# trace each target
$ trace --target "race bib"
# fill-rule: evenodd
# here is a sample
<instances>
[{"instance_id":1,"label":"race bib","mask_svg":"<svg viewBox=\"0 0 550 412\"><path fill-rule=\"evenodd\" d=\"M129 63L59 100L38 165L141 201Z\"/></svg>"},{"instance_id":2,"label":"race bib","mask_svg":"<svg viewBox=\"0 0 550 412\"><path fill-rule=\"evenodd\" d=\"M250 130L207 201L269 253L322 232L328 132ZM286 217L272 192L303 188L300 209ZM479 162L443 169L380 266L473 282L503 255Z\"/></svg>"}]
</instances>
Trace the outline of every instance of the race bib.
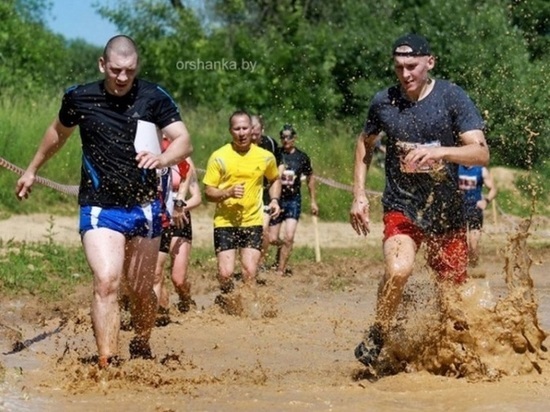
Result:
<instances>
[{"instance_id":1,"label":"race bib","mask_svg":"<svg viewBox=\"0 0 550 412\"><path fill-rule=\"evenodd\" d=\"M472 176L462 175L460 176L459 177L459 189L466 191L473 190L477 189L477 180L475 176Z\"/></svg>"},{"instance_id":2,"label":"race bib","mask_svg":"<svg viewBox=\"0 0 550 412\"><path fill-rule=\"evenodd\" d=\"M295 181L296 177L295 171L293 170L284 170L281 178L282 184L282 185L289 186L293 185Z\"/></svg>"},{"instance_id":3,"label":"race bib","mask_svg":"<svg viewBox=\"0 0 550 412\"><path fill-rule=\"evenodd\" d=\"M405 157L411 150L419 148L436 147L440 147L441 145L439 141L424 144L405 142L397 142L397 153L400 164L400 170L404 173L433 173L441 171L444 167L444 164L442 160L438 161L431 161L420 166L417 162L406 162Z\"/></svg>"}]
</instances>

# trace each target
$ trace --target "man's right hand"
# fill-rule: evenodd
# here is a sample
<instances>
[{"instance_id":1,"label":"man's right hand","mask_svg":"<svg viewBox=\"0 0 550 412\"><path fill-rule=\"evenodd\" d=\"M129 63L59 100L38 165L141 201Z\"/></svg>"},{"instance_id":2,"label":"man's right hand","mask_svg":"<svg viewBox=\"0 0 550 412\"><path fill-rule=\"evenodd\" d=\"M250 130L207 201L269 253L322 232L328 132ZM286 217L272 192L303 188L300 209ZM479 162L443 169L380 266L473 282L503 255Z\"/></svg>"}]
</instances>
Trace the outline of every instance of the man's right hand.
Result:
<instances>
[{"instance_id":1,"label":"man's right hand","mask_svg":"<svg viewBox=\"0 0 550 412\"><path fill-rule=\"evenodd\" d=\"M231 195L231 197L240 199L241 198L244 196L244 183L240 184L239 184L232 187L230 191Z\"/></svg>"},{"instance_id":2,"label":"man's right hand","mask_svg":"<svg viewBox=\"0 0 550 412\"><path fill-rule=\"evenodd\" d=\"M26 199L32 191L31 188L34 183L35 179L35 175L28 172L25 172L20 178L17 182L16 187L15 193L19 200Z\"/></svg>"},{"instance_id":3,"label":"man's right hand","mask_svg":"<svg viewBox=\"0 0 550 412\"><path fill-rule=\"evenodd\" d=\"M370 231L369 207L369 203L366 195L362 195L354 198L350 212L350 222L353 228L357 234L366 236Z\"/></svg>"}]
</instances>

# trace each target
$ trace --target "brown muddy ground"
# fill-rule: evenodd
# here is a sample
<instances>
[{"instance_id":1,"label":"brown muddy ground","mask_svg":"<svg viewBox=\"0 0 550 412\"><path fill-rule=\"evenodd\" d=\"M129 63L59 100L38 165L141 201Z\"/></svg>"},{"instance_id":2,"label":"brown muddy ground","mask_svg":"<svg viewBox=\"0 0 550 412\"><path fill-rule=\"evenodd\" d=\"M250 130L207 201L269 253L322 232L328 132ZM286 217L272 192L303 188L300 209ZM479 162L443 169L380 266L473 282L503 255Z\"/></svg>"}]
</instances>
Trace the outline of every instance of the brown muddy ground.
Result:
<instances>
[{"instance_id":1,"label":"brown muddy ground","mask_svg":"<svg viewBox=\"0 0 550 412\"><path fill-rule=\"evenodd\" d=\"M508 234L517 222L503 219L496 225L488 218L483 242L481 263L463 294L472 296L461 303L464 309L475 306L484 295L472 293L474 285L483 293L489 284L494 302L503 302L498 308L485 312L471 312L469 337L475 339L475 344L459 336L460 348L476 347L484 367L449 372L444 376L420 370L422 365L433 365L410 352L426 350L424 355L445 363L444 351L448 348L434 346L433 331L444 333L433 317L432 279L419 257L417 271L409 289L408 317L403 318L395 349L404 358L416 359L416 367L394 374L367 370L354 359L353 351L372 319L377 285L383 269L379 259L381 227L376 223L368 240L357 237L348 224L319 224L322 262L292 263L293 277L280 278L266 272L267 286L258 286L253 297L242 291L241 316L229 315L213 304L217 291L212 270L213 262L193 262L190 274L198 309L186 314L171 310L172 324L153 330L152 347L157 359L151 361L128 360L128 344L133 332L122 330L120 343L122 365L101 372L90 361L95 352L89 314L90 287L83 287L60 302L45 303L31 297L8 300L0 297L0 411L113 411L117 410L164 411L350 411L354 410L391 411L445 410L450 411L548 411L550 406L550 362L541 345L530 349L532 326L531 308L542 329L550 331L550 241L547 222L534 223L519 258L529 256L534 260L528 271L535 286L522 289L520 311L509 311L517 302L506 301L505 266L507 261L509 269L521 264L522 259L506 259L505 249L509 243ZM0 235L3 240L38 240L53 234L55 241L78 243L75 218L54 218L53 232L48 232L48 215L15 216L0 222ZM196 245L209 245L211 233L209 215L197 213L193 219ZM295 244L313 246L315 229L306 215L300 225ZM362 248L363 256L327 260L329 248ZM526 337L527 345L510 345L517 337L518 324ZM28 348L11 354L14 343L27 340ZM438 339L443 342L453 336L447 335ZM418 343L419 336L431 340Z\"/></svg>"}]
</instances>

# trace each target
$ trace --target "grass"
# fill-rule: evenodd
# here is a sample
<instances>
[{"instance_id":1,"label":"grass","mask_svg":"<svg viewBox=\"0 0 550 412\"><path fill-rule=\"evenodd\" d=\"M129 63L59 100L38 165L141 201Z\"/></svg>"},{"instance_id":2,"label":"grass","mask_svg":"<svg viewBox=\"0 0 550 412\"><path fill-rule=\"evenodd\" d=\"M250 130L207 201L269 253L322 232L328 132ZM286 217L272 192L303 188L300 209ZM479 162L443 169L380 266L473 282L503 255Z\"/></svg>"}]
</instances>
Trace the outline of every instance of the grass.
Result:
<instances>
[{"instance_id":1,"label":"grass","mask_svg":"<svg viewBox=\"0 0 550 412\"><path fill-rule=\"evenodd\" d=\"M5 297L29 294L41 297L48 301L56 301L70 294L78 285L91 285L92 280L90 271L81 246L66 246L55 243L50 240L39 242L28 242L0 241L0 287ZM199 272L204 276L211 275L215 280L216 266L216 260L212 249L208 247L194 247L191 255L190 272ZM329 264L337 262L344 262L351 257L361 257L364 252L357 249L339 249L323 249L323 262ZM309 265L315 261L314 249L310 247L296 247L293 252L289 264L299 266ZM335 272L328 277L329 288L336 291L343 291L349 284L349 278ZM381 251L374 255L369 254L369 261L382 261Z\"/></svg>"},{"instance_id":2,"label":"grass","mask_svg":"<svg viewBox=\"0 0 550 412\"><path fill-rule=\"evenodd\" d=\"M5 295L30 294L44 297L53 300L58 300L68 293L77 285L83 282L90 282L91 278L88 266L81 247L68 247L53 243L23 243L7 241L9 242L0 242L0 287Z\"/></svg>"}]
</instances>

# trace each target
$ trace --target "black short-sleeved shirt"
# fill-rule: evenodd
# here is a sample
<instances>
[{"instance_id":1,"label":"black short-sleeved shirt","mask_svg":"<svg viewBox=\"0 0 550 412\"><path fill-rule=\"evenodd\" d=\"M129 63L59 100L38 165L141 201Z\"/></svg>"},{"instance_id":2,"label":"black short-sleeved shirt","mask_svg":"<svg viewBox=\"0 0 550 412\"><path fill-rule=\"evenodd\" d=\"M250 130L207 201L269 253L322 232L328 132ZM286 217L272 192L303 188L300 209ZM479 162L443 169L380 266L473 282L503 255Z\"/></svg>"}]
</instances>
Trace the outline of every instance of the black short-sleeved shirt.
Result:
<instances>
[{"instance_id":1,"label":"black short-sleeved shirt","mask_svg":"<svg viewBox=\"0 0 550 412\"><path fill-rule=\"evenodd\" d=\"M271 137L266 135L262 135L261 141L259 142L258 146L272 153L275 157L277 165L278 167L282 162L282 156L278 143Z\"/></svg>"},{"instance_id":2,"label":"black short-sleeved shirt","mask_svg":"<svg viewBox=\"0 0 550 412\"><path fill-rule=\"evenodd\" d=\"M422 100L415 102L410 101L403 95L399 86L394 86L378 93L372 101L363 132L369 135L385 132L387 136L386 151L386 185L382 200L384 211L400 211L426 231L432 233L442 233L464 227L464 219L462 211L463 198L458 186L458 165L453 163L443 163L438 171L411 172L399 162L404 157L403 144L454 146L460 146L459 134L467 131L484 129L484 122L472 101L460 87L445 80L436 80L433 90Z\"/></svg>"},{"instance_id":3,"label":"black short-sleeved shirt","mask_svg":"<svg viewBox=\"0 0 550 412\"><path fill-rule=\"evenodd\" d=\"M288 153L281 149L282 162L285 167L283 174L281 177L282 183L282 199L291 199L296 196L301 194L301 176L309 176L313 174L310 158L306 153L295 147L293 153Z\"/></svg>"},{"instance_id":4,"label":"black short-sleeved shirt","mask_svg":"<svg viewBox=\"0 0 550 412\"><path fill-rule=\"evenodd\" d=\"M282 162L282 157L278 143L271 137L266 135L262 135L261 139L258 146L272 153L275 157L276 163L278 167ZM264 178L263 201L267 205L270 201L269 188L271 184L268 180Z\"/></svg>"},{"instance_id":5,"label":"black short-sleeved shirt","mask_svg":"<svg viewBox=\"0 0 550 412\"><path fill-rule=\"evenodd\" d=\"M170 96L157 85L140 79L136 79L131 90L124 96L120 97L111 95L105 91L103 80L70 88L65 93L59 113L59 118L62 124L67 127L79 126L83 153L79 199L79 205L103 206L130 206L147 202L156 198L157 194L158 179L155 170L138 169L135 158L137 154L134 145L138 120L154 123L161 129L170 124L181 119L177 106Z\"/></svg>"}]
</instances>

